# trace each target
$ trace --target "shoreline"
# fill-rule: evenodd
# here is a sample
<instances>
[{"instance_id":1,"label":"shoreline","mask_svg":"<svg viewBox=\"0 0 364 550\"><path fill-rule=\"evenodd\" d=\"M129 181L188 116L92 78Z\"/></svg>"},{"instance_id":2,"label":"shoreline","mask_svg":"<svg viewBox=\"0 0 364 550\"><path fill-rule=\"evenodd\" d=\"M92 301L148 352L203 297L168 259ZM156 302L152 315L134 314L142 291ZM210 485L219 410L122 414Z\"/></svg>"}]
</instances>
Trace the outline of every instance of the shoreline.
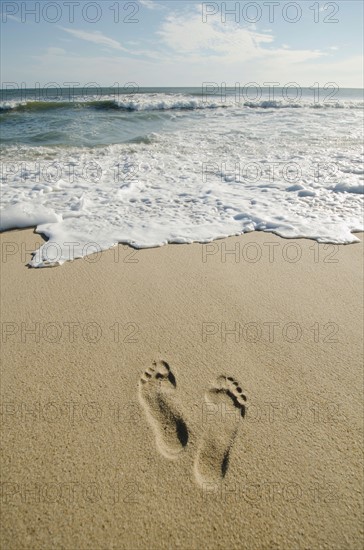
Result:
<instances>
[{"instance_id":1,"label":"shoreline","mask_svg":"<svg viewBox=\"0 0 364 550\"><path fill-rule=\"evenodd\" d=\"M283 241L288 245L291 241L293 242L308 241L321 246L328 246L339 247L358 244L362 241L364 234L363 230L355 230L350 233L353 235L359 235L356 241L342 243L319 241L314 238L302 236L303 237L284 237L273 231L258 230L254 230L240 234L226 237L220 237L207 241L193 241L188 243L178 242L170 242L159 245L148 247L136 247L129 243L125 242L121 242L117 243L113 246L103 250L98 243L89 241L88 245L97 245L97 251L83 256L78 256L69 260L65 260L61 263L39 266L26 265L29 267L39 269L50 267L60 267L65 264L73 262L77 260L84 260L95 255L100 256L110 251L114 251L120 247L126 247L135 252L146 250L154 250L171 246L184 246L199 245L205 247L216 243L219 247L219 243L234 239L246 238L250 235L257 235L261 234L269 236L273 236ZM36 231L37 226L31 226L22 228L7 229L0 232L0 235L4 235L21 232L31 232L32 234L40 237L41 242L37 242L38 248L35 248L31 255L31 259L42 245L48 242L46 235ZM6 257L18 252L17 250L11 251L4 250ZM71 242L66 244L71 245L80 244Z\"/></svg>"},{"instance_id":2,"label":"shoreline","mask_svg":"<svg viewBox=\"0 0 364 550\"><path fill-rule=\"evenodd\" d=\"M363 232L355 232L360 240L355 247L322 243L304 238L287 240L272 233L260 231L198 244L141 249L120 245L99 254L83 257L83 262L67 261L57 269L23 269L31 257L32 246L45 243L41 235L28 228L1 233L2 407L3 476L2 515L2 539L6 548L182 548L261 549L310 548L358 550L363 542L361 444L363 432L362 349L363 322L357 302L363 297ZM156 368L167 389L165 394L153 385ZM172 436L170 419L179 419L179 439ZM221 448L227 452L226 464L217 463ZM170 418L161 415L160 402ZM234 389L226 377L238 382ZM162 360L170 370L163 370Z\"/></svg>"}]
</instances>

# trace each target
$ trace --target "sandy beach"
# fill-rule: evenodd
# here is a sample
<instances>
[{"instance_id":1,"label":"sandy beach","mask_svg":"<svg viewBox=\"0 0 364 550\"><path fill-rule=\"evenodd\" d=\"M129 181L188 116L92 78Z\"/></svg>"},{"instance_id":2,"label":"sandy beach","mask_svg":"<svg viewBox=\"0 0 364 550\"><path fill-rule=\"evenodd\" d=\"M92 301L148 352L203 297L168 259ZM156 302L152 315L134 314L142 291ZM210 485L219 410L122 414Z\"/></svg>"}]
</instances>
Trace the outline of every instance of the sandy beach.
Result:
<instances>
[{"instance_id":1,"label":"sandy beach","mask_svg":"<svg viewBox=\"0 0 364 550\"><path fill-rule=\"evenodd\" d=\"M43 243L42 237L30 229L1 234L2 407L2 516L1 539L3 549L198 549L297 550L312 549L359 550L363 546L362 511L362 475L363 381L362 370L363 234L358 234L361 243L337 246L320 244L306 239L286 240L269 233L252 233L204 244L174 245L136 251L124 246L49 269L28 269L31 252Z\"/></svg>"}]
</instances>

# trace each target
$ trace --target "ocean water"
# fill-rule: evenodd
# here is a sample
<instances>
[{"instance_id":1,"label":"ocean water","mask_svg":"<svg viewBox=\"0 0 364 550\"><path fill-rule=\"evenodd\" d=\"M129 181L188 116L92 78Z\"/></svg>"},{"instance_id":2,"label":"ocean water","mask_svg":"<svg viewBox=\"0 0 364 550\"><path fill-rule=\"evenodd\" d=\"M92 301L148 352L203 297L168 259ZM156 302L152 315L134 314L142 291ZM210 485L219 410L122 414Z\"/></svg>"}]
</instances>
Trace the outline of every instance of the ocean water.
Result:
<instances>
[{"instance_id":1,"label":"ocean water","mask_svg":"<svg viewBox=\"0 0 364 550\"><path fill-rule=\"evenodd\" d=\"M30 265L37 267L55 265L124 243L137 248L154 247L169 243L208 242L215 239L255 230L270 231L287 238L306 237L322 242L349 243L358 241L353 232L363 230L363 90L303 89L297 98L295 91L259 89L209 89L209 94L201 88L137 89L131 87L121 90L112 89L71 91L67 89L43 90L2 91L0 105L2 151L1 174L1 230L34 226L48 240L34 255Z\"/></svg>"}]
</instances>

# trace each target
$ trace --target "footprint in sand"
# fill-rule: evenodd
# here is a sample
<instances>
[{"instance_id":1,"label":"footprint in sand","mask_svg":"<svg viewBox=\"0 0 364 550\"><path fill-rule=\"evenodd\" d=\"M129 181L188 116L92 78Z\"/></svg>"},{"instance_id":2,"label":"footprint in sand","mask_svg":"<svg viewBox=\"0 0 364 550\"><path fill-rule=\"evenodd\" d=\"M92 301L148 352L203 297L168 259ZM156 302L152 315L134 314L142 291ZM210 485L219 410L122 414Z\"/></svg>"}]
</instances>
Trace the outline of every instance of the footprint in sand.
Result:
<instances>
[{"instance_id":1,"label":"footprint in sand","mask_svg":"<svg viewBox=\"0 0 364 550\"><path fill-rule=\"evenodd\" d=\"M205 431L202 437L201 443L198 449L194 466L196 479L201 484L221 481L226 474L228 468L230 452L234 442L240 423L241 418L245 416L245 407L246 397L238 383L231 377L220 376L213 387L205 393L205 408L203 416L205 424Z\"/></svg>"},{"instance_id":2,"label":"footprint in sand","mask_svg":"<svg viewBox=\"0 0 364 550\"><path fill-rule=\"evenodd\" d=\"M178 455L188 443L188 432L187 427L181 415L178 410L174 396L176 385L175 378L168 364L162 361L152 363L154 364L144 372L139 383L139 394L140 400L146 412L147 418L155 433L157 446L158 450L167 458L172 459L177 458Z\"/></svg>"}]
</instances>

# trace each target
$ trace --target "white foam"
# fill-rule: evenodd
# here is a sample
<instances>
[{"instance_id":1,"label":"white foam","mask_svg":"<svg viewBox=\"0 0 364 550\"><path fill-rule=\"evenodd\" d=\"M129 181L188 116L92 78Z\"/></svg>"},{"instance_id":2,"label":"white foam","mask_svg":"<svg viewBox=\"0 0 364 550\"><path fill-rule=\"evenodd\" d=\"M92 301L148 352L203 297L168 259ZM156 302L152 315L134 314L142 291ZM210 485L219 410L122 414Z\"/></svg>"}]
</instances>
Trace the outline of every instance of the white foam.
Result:
<instances>
[{"instance_id":1,"label":"white foam","mask_svg":"<svg viewBox=\"0 0 364 550\"><path fill-rule=\"evenodd\" d=\"M0 210L0 231L3 231L14 228L22 228L33 227L40 224L47 223L54 223L62 221L62 216L56 214L52 208L49 208L42 205L30 202L25 203L19 202Z\"/></svg>"},{"instance_id":2,"label":"white foam","mask_svg":"<svg viewBox=\"0 0 364 550\"><path fill-rule=\"evenodd\" d=\"M21 106L25 106L28 102L25 100L10 100L6 101L0 101L0 112L3 111L12 110L17 108Z\"/></svg>"},{"instance_id":3,"label":"white foam","mask_svg":"<svg viewBox=\"0 0 364 550\"><path fill-rule=\"evenodd\" d=\"M115 104L122 109L134 111L179 110L211 109L233 105L233 101L230 99L228 103L222 101L217 98L217 99L206 98L205 100L199 99L193 99L183 95L151 94L146 94L144 95L134 96L132 100L122 99L115 100Z\"/></svg>"},{"instance_id":4,"label":"white foam","mask_svg":"<svg viewBox=\"0 0 364 550\"><path fill-rule=\"evenodd\" d=\"M270 110L275 109L349 109L362 110L364 106L364 101L343 100L337 101L333 100L319 101L313 98L302 98L295 101L284 99L273 100L265 99L257 99L253 101L246 100L238 95L222 95L198 96L194 97L181 94L150 93L146 94L97 95L64 97L60 96L51 98L31 99L16 99L0 101L0 112L29 107L34 109L40 107L63 105L65 106L74 104L100 106L108 104L126 111L155 111L178 110L198 110L223 108L256 109Z\"/></svg>"}]
</instances>

